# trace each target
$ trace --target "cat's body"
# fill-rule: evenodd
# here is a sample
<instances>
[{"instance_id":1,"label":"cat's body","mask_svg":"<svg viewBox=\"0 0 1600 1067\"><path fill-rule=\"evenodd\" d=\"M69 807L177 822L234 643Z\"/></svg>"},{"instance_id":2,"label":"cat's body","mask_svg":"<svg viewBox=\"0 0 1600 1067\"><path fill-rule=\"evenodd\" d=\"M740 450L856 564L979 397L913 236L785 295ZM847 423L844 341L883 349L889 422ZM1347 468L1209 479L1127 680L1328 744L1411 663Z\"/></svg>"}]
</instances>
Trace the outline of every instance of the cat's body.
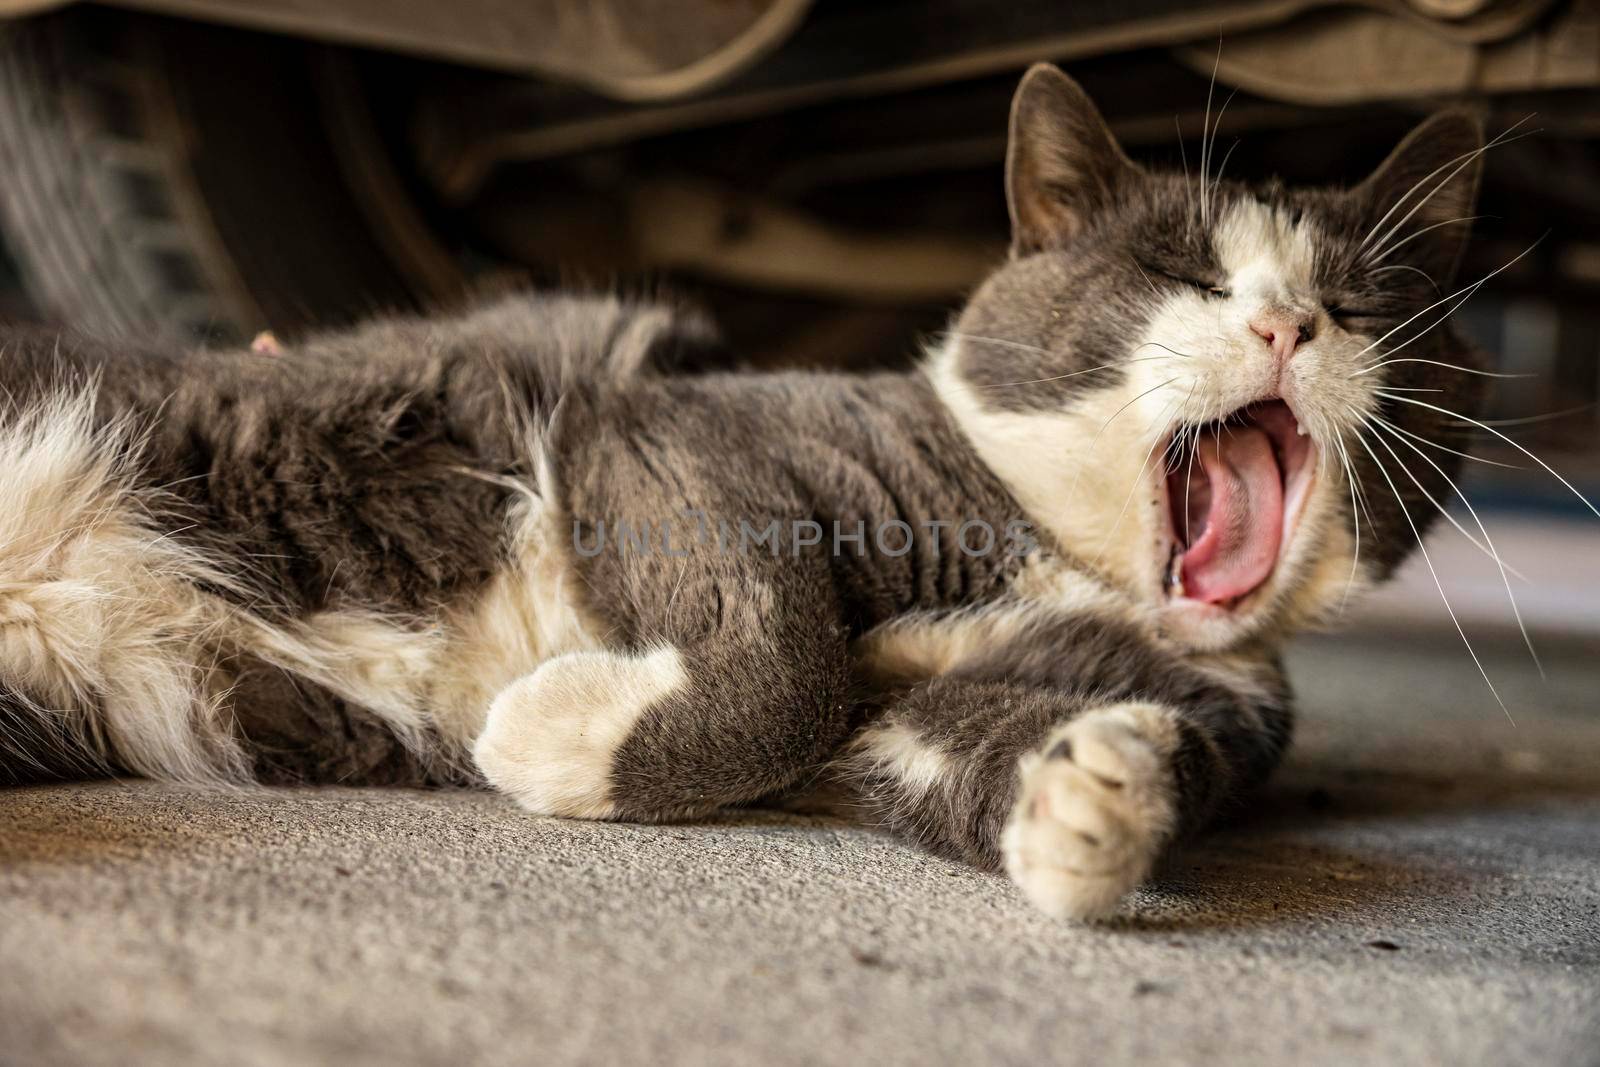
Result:
<instances>
[{"instance_id":1,"label":"cat's body","mask_svg":"<svg viewBox=\"0 0 1600 1067\"><path fill-rule=\"evenodd\" d=\"M1371 339L1431 302L1404 276L1385 286L1344 278L1365 252L1354 239L1453 146L1398 157L1375 189L1346 195L1211 187L1140 174L1122 158L1075 87L1048 69L1029 76L1014 112L1010 186L1018 246L922 368L898 375L672 373L675 361L712 343L703 323L662 308L603 299L516 299L452 319L392 321L269 353L137 354L53 335L10 338L0 369L13 402L0 433L0 765L22 777L97 758L116 768L182 778L405 782L486 780L539 813L598 818L673 819L823 788L869 819L990 869L1003 866L1047 909L1101 915L1145 875L1164 846L1269 772L1288 742L1291 713L1275 650L1291 629L1335 611L1346 588L1383 577L1406 553L1401 529L1450 464L1362 511L1364 554L1356 559L1348 469L1373 487L1380 453L1348 455L1345 426L1382 410L1424 436L1434 421L1391 409L1357 373ZM1345 330L1320 304L1337 284L1372 310ZM1417 246L1443 285L1459 241ZM1464 359L1449 330L1424 320L1434 358ZM1418 377L1410 365L1381 376L1388 385Z\"/></svg>"}]
</instances>

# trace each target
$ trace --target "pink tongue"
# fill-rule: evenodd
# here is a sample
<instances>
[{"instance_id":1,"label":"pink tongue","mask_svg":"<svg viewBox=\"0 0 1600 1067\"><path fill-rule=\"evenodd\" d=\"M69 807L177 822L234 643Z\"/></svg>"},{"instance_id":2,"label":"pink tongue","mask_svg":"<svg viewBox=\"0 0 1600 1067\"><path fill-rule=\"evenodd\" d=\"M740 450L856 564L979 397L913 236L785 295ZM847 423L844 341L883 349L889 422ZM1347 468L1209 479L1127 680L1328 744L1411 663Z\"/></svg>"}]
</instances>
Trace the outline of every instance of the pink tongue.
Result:
<instances>
[{"instance_id":1,"label":"pink tongue","mask_svg":"<svg viewBox=\"0 0 1600 1067\"><path fill-rule=\"evenodd\" d=\"M1184 535L1182 516L1188 511L1188 535L1195 538L1181 559L1185 596L1211 603L1228 601L1252 591L1268 577L1276 561L1282 528L1283 504L1281 476L1268 435L1252 426L1224 428L1219 437L1203 437L1187 489L1191 502L1174 501L1175 513L1180 516L1178 534ZM1168 490L1184 494L1186 485L1178 478Z\"/></svg>"}]
</instances>

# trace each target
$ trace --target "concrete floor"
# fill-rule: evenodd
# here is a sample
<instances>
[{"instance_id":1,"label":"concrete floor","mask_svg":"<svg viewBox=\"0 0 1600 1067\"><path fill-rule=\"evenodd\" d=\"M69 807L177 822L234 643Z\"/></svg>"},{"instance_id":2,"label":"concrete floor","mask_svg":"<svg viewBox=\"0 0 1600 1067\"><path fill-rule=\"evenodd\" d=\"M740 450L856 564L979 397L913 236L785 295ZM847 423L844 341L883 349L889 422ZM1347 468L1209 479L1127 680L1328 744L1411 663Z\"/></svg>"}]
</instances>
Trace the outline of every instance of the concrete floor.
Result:
<instances>
[{"instance_id":1,"label":"concrete floor","mask_svg":"<svg viewBox=\"0 0 1600 1067\"><path fill-rule=\"evenodd\" d=\"M694 827L587 825L529 818L490 795L325 789L222 794L134 782L0 792L0 1063L53 1063L966 1063L1600 1064L1600 665L1593 654L1550 655L1546 684L1508 651L1485 657L1518 722L1505 720L1461 649L1372 640L1305 644L1294 657L1306 718L1294 764L1228 825L1183 853L1113 928L1083 929L1036 916L1003 881L930 858L870 832L823 821L757 814Z\"/></svg>"}]
</instances>

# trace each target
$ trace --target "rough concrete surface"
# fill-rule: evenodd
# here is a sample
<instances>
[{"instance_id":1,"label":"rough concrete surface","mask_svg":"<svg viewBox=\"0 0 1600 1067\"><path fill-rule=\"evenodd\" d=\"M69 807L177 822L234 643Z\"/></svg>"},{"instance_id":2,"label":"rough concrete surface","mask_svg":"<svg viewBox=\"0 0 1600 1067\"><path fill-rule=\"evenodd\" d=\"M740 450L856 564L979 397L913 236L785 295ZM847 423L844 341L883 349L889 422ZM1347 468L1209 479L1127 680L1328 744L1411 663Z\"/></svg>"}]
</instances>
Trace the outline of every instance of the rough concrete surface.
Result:
<instances>
[{"instance_id":1,"label":"rough concrete surface","mask_svg":"<svg viewBox=\"0 0 1600 1067\"><path fill-rule=\"evenodd\" d=\"M688 826L591 825L531 818L489 794L329 789L223 793L130 782L0 791L0 1062L11 1063L991 1063L1600 1064L1600 664L1580 653L1550 657L1547 683L1508 653L1486 657L1518 724L1507 722L1459 648L1348 641L1301 646L1293 662L1306 709L1298 753L1278 782L1217 832L1180 854L1113 927L1081 928L1035 915L1006 883L832 821L757 813Z\"/></svg>"}]
</instances>

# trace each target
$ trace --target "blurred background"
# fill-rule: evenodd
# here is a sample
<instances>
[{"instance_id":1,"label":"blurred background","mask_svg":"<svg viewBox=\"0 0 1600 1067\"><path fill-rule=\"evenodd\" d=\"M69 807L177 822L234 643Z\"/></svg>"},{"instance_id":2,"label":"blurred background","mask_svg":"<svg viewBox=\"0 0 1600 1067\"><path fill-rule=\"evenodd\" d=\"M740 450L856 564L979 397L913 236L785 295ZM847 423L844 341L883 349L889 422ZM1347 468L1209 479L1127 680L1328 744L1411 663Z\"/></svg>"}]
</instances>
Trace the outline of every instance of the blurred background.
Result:
<instances>
[{"instance_id":1,"label":"blurred background","mask_svg":"<svg viewBox=\"0 0 1600 1067\"><path fill-rule=\"evenodd\" d=\"M1516 378L1496 382L1489 420L1598 500L1600 488L1600 0L1235 0L1219 4L1183 0L454 0L130 0L116 7L37 0L0 1L0 317L171 337L175 343L237 343L266 328L290 343L299 332L389 309L443 307L500 287L571 284L673 294L710 308L742 362L855 369L904 364L1004 251L1007 227L1001 180L1008 99L1021 70L1035 60L1056 60L1085 85L1134 157L1170 167L1196 161L1214 63L1218 143L1230 176L1358 182L1421 116L1447 102L1475 107L1495 134L1522 120L1531 134L1490 152L1476 235L1460 279L1473 281L1545 239L1459 311L1459 323ZM1600 637L1600 524L1569 491L1502 440L1462 435L1483 457L1530 470L1470 463L1466 483L1510 565L1527 620L1542 640L1588 643ZM1498 572L1459 536L1437 534L1433 560L1468 631L1504 637L1512 619ZM1368 628L1435 631L1450 624L1422 559L1362 611Z\"/></svg>"}]
</instances>

